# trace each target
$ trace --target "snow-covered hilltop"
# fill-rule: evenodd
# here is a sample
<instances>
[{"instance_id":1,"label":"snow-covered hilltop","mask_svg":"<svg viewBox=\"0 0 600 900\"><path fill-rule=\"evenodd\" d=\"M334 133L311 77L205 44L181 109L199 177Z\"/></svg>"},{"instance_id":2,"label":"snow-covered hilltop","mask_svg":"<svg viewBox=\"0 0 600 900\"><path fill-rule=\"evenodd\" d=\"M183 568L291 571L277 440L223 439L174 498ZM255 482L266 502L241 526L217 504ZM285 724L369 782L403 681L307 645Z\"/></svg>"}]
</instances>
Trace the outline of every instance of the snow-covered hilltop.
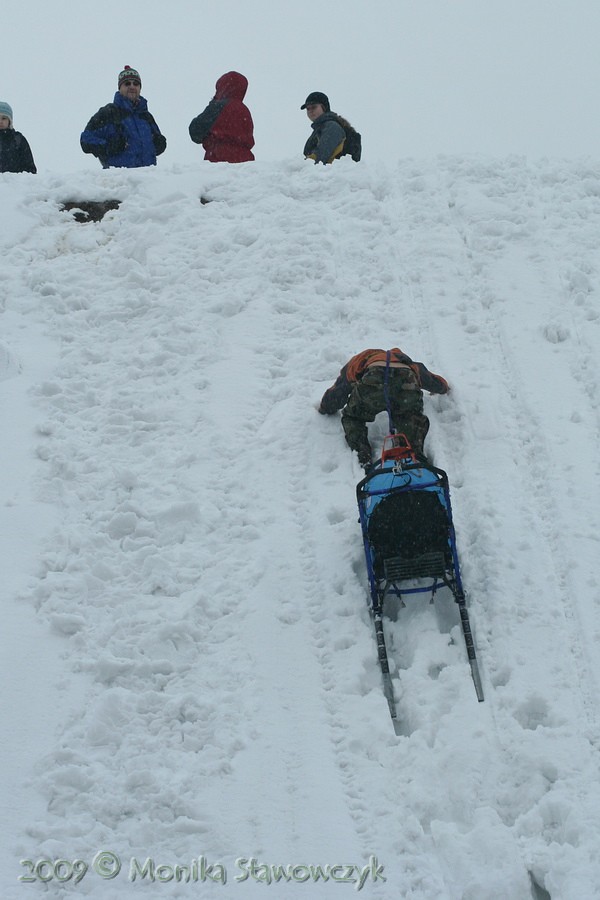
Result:
<instances>
[{"instance_id":1,"label":"snow-covered hilltop","mask_svg":"<svg viewBox=\"0 0 600 900\"><path fill-rule=\"evenodd\" d=\"M353 892L389 900L571 900L599 896L600 768L599 404L600 400L600 165L593 161L445 158L380 167L343 160L325 169L298 161L40 176L1 176L0 516L3 569L3 899L33 896L131 897L154 877L157 897L327 898ZM362 471L344 443L340 420L316 414L318 400L348 357L364 348L398 345L449 380L451 395L427 398L430 456L449 474L462 570L487 700L477 703L454 609L417 600L390 625L403 736L394 736L384 698L366 599L367 584L354 489ZM64 200L122 200L100 223L79 224L59 207Z\"/></svg>"}]
</instances>

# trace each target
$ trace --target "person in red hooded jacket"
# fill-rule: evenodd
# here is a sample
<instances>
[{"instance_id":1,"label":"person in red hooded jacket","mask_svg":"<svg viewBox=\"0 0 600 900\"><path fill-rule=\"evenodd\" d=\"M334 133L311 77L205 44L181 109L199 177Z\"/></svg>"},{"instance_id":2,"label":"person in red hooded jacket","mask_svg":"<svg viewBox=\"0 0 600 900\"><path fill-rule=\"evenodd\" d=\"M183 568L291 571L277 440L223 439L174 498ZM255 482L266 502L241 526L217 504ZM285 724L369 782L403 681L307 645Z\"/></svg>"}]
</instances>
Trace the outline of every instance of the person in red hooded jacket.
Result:
<instances>
[{"instance_id":1,"label":"person in red hooded jacket","mask_svg":"<svg viewBox=\"0 0 600 900\"><path fill-rule=\"evenodd\" d=\"M204 111L192 120L189 126L191 140L204 146L206 160L213 162L224 162L237 163L255 160L252 151L254 145L253 122L250 112L243 102L248 86L247 78L239 73L232 71L221 76L216 83L216 93Z\"/></svg>"}]
</instances>

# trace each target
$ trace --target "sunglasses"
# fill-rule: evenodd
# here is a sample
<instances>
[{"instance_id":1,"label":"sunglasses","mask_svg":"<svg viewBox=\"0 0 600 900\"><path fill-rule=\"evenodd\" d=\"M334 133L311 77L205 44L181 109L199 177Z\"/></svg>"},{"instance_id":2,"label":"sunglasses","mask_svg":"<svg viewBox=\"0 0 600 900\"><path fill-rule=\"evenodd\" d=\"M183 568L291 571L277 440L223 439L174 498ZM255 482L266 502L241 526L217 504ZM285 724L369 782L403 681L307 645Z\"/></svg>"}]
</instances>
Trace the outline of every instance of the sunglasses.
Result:
<instances>
[{"instance_id":1,"label":"sunglasses","mask_svg":"<svg viewBox=\"0 0 600 900\"><path fill-rule=\"evenodd\" d=\"M136 80L135 81L128 80L121 82L122 85L129 86L137 86L141 87L141 82Z\"/></svg>"}]
</instances>

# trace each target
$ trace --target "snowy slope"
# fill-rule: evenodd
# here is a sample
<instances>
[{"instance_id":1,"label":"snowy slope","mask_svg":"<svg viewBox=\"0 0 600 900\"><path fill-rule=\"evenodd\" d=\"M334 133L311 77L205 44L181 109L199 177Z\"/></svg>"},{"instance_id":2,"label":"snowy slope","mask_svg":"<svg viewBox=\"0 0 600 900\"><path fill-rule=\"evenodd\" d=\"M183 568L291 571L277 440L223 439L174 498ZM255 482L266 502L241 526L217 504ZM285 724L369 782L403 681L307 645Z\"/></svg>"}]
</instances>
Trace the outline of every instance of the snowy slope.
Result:
<instances>
[{"instance_id":1,"label":"snowy slope","mask_svg":"<svg viewBox=\"0 0 600 900\"><path fill-rule=\"evenodd\" d=\"M2 175L0 395L3 422L0 521L5 572L4 623L2 896L121 898L145 890L162 897L329 897L356 891L387 900L570 900L600 896L600 704L598 540L600 166L593 161L448 158L402 161L387 169L343 160L327 170L296 161L29 177ZM477 704L453 604L416 602L389 625L403 735L395 737L384 700L366 597L366 580L354 489L361 472L343 440L339 418L318 416L315 406L347 357L368 346L400 346L451 381L449 397L427 397L430 456L449 473L461 561L487 700ZM123 204L99 223L77 224L61 201L117 197ZM76 885L68 867L37 867L34 884L16 881L31 874L23 860L82 860L91 867ZM116 853L123 867L114 878L102 877L100 851ZM300 866L268 887L274 865ZM149 857L154 863L154 886L137 872ZM310 873L310 866L354 866L324 873ZM376 444L386 425L378 420L372 431ZM204 857L209 874L190 863ZM266 866L250 871L241 858Z\"/></svg>"}]
</instances>

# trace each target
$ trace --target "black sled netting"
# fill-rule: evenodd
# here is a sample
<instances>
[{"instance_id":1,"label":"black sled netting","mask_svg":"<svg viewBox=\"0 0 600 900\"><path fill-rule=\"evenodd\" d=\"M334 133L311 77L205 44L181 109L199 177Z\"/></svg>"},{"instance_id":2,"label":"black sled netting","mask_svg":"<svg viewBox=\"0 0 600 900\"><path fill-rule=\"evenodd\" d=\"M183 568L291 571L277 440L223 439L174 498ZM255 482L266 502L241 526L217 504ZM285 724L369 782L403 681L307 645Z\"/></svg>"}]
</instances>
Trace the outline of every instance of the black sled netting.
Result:
<instances>
[{"instance_id":1,"label":"black sled netting","mask_svg":"<svg viewBox=\"0 0 600 900\"><path fill-rule=\"evenodd\" d=\"M376 578L415 578L442 575L451 563L451 552L449 538L449 518L437 491L394 492L380 500L370 516L367 528L368 537L373 553L373 570Z\"/></svg>"}]
</instances>

